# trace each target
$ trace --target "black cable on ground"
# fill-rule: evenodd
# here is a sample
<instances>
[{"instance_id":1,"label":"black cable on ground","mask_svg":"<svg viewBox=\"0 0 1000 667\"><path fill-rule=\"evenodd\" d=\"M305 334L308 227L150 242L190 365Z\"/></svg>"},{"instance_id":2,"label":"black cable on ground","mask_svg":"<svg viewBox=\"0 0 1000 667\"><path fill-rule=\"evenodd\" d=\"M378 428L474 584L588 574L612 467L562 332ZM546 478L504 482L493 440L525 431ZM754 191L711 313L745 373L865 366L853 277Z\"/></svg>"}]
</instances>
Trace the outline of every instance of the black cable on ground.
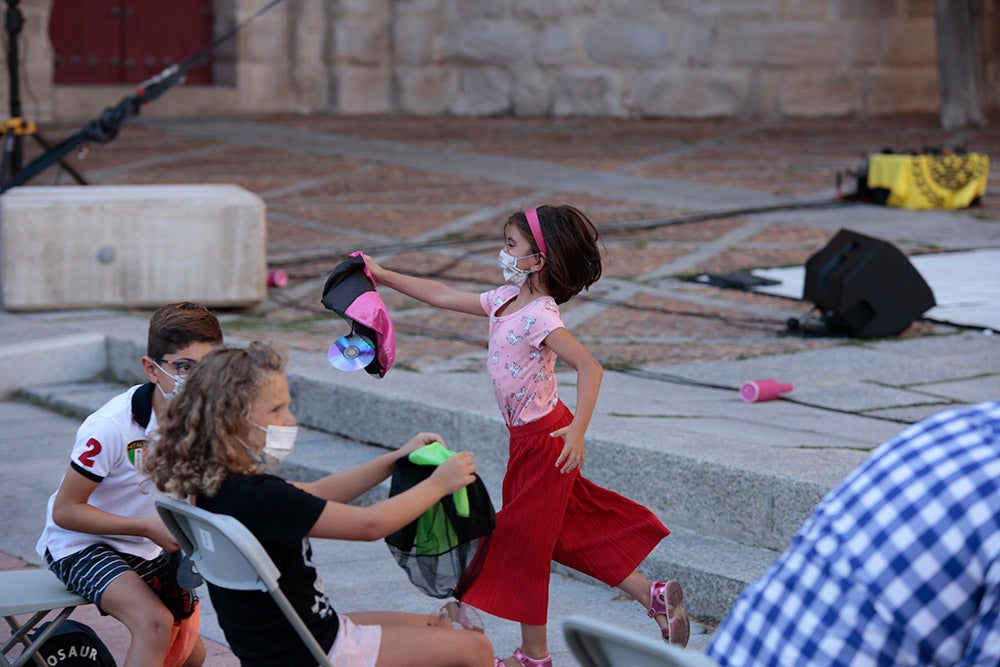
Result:
<instances>
[{"instance_id":1,"label":"black cable on ground","mask_svg":"<svg viewBox=\"0 0 1000 667\"><path fill-rule=\"evenodd\" d=\"M861 203L847 198L835 198L753 207L746 207L642 220L628 220L597 225L598 233L603 236L617 236L671 226L784 211L831 208ZM497 242L499 234L479 234L470 236L434 240L404 241L366 246L365 250L367 254L393 253L430 248L459 247ZM348 254L359 248L353 247L323 251L281 260L281 266L287 267L325 261L341 260Z\"/></svg>"},{"instance_id":2,"label":"black cable on ground","mask_svg":"<svg viewBox=\"0 0 1000 667\"><path fill-rule=\"evenodd\" d=\"M635 377L676 384L723 390L729 392L738 392L740 387L712 383L694 380L669 373L639 369L627 369L619 372ZM837 413L907 425L915 423L912 421L877 415L866 414L803 401L783 395L776 399L799 405Z\"/></svg>"}]
</instances>

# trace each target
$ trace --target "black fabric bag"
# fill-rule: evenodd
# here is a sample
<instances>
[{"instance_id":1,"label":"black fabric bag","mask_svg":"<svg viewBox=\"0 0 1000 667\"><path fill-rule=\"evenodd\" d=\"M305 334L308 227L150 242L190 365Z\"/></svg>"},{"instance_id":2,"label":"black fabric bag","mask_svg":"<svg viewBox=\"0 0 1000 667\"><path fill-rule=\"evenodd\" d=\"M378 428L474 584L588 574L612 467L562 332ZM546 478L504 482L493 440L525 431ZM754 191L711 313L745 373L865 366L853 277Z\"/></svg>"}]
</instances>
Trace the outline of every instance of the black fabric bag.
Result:
<instances>
[{"instance_id":1,"label":"black fabric bag","mask_svg":"<svg viewBox=\"0 0 1000 667\"><path fill-rule=\"evenodd\" d=\"M117 667L117 664L108 648L91 627L79 621L68 619L45 642L36 653L50 667ZM30 633L32 641L51 623L44 623Z\"/></svg>"},{"instance_id":2,"label":"black fabric bag","mask_svg":"<svg viewBox=\"0 0 1000 667\"><path fill-rule=\"evenodd\" d=\"M477 474L475 480L465 488L468 501L468 514L464 516L456 506L454 494L444 497L415 521L386 537L385 541L396 560L416 587L431 597L446 598L458 594L474 580L477 570L474 558L478 552L486 549L489 535L495 526L495 512L488 491ZM394 496L411 488L431 475L436 466L416 464L404 456L395 463L389 495Z\"/></svg>"},{"instance_id":3,"label":"black fabric bag","mask_svg":"<svg viewBox=\"0 0 1000 667\"><path fill-rule=\"evenodd\" d=\"M377 291L372 277L361 252L356 251L343 261L328 275L323 290L321 302L326 308L335 312L351 324L351 336L360 335L375 345L376 355L364 368L370 375L384 377L393 364L395 357L395 338L394 327L387 308Z\"/></svg>"}]
</instances>

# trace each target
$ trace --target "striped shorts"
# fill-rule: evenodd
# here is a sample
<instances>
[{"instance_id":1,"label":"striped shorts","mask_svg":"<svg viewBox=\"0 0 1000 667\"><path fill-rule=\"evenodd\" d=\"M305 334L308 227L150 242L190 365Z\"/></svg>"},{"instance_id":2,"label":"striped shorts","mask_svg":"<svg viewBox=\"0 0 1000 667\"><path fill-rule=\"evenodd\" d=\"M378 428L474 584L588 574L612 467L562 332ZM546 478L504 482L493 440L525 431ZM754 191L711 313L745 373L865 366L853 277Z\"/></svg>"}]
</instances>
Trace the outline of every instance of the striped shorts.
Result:
<instances>
[{"instance_id":1,"label":"striped shorts","mask_svg":"<svg viewBox=\"0 0 1000 667\"><path fill-rule=\"evenodd\" d=\"M100 598L112 581L126 572L133 571L157 594L174 615L176 621L186 618L192 614L197 597L193 591L187 591L177 584L176 575L181 552L171 553L164 552L150 561L137 556L117 551L104 544L95 544L57 561L46 551L45 556L50 568L69 590L94 603L100 608Z\"/></svg>"}]
</instances>

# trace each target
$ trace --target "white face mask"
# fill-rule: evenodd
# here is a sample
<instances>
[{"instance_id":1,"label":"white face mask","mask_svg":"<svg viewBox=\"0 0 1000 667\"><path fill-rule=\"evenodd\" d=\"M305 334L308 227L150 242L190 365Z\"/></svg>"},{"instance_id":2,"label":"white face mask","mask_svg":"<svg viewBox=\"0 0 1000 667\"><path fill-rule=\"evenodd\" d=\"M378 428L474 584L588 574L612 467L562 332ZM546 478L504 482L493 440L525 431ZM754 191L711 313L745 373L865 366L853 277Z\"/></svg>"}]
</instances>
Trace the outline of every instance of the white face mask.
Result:
<instances>
[{"instance_id":1,"label":"white face mask","mask_svg":"<svg viewBox=\"0 0 1000 667\"><path fill-rule=\"evenodd\" d=\"M521 269L517 267L517 262L521 259L534 256L534 254L520 257L514 257L508 253L502 248L499 253L498 261L503 271L504 278L507 283L520 287L525 283L532 271L527 269Z\"/></svg>"},{"instance_id":2,"label":"white face mask","mask_svg":"<svg viewBox=\"0 0 1000 667\"><path fill-rule=\"evenodd\" d=\"M155 384L158 390L165 400L169 403L171 399L180 393L183 388L185 380L184 376L174 375L168 372L155 361L153 361L154 365L166 375L174 381L174 389L170 392L164 392L159 383Z\"/></svg>"},{"instance_id":3,"label":"white face mask","mask_svg":"<svg viewBox=\"0 0 1000 667\"><path fill-rule=\"evenodd\" d=\"M263 450L263 455L268 459L279 463L292 453L298 429L298 426L286 426L270 425L266 428L256 424L253 425L266 432L265 444Z\"/></svg>"}]
</instances>

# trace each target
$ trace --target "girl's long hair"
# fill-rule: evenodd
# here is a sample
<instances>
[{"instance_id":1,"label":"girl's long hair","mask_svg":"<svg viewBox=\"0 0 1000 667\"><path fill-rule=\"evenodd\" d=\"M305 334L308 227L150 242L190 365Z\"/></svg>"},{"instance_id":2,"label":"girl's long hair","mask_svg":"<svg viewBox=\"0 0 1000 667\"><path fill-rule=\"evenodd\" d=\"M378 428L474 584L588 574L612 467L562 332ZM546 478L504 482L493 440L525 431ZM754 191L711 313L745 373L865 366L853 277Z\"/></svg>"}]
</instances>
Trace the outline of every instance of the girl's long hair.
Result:
<instances>
[{"instance_id":1,"label":"girl's long hair","mask_svg":"<svg viewBox=\"0 0 1000 667\"><path fill-rule=\"evenodd\" d=\"M272 344L257 341L244 348L227 345L214 349L199 362L187 377L182 391L169 402L166 415L159 425L157 438L151 452L146 455L143 467L160 490L181 495L214 495L228 476L259 473L263 468L238 437L247 430L252 406L267 376L272 373L283 373L287 362L285 350Z\"/></svg>"},{"instance_id":2,"label":"girl's long hair","mask_svg":"<svg viewBox=\"0 0 1000 667\"><path fill-rule=\"evenodd\" d=\"M542 234L547 250L545 257L545 267L540 273L540 279L557 304L562 304L598 280L602 272L602 264L598 233L594 225L581 211L570 205L555 206L541 206L536 209ZM505 222L505 229L513 224L530 243L535 253L540 252L524 213L518 211ZM532 274L528 280L534 280L536 274Z\"/></svg>"}]
</instances>

